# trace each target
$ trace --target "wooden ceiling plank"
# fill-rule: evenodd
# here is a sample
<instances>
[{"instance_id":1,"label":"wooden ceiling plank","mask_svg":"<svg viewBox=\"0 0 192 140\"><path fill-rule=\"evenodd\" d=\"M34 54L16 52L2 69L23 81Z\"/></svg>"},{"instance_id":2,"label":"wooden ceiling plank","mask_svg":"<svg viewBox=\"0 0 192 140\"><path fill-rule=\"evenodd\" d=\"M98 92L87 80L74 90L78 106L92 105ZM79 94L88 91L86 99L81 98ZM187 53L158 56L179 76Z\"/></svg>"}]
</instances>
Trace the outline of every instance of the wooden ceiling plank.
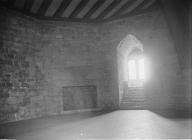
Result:
<instances>
[{"instance_id":1,"label":"wooden ceiling plank","mask_svg":"<svg viewBox=\"0 0 192 140\"><path fill-rule=\"evenodd\" d=\"M151 6L146 9L139 10L135 10L132 12L126 14L124 15L128 17L129 15L129 17L132 16L144 14L155 10L158 9L158 5L156 4L151 4L153 5L149 5Z\"/></svg>"},{"instance_id":2,"label":"wooden ceiling plank","mask_svg":"<svg viewBox=\"0 0 192 140\"><path fill-rule=\"evenodd\" d=\"M62 17L63 18L59 17L47 17L49 16L45 17L46 16L39 18L41 19L51 21L49 20L61 21L76 22L92 23L105 23L116 20L129 17L137 15L140 15L156 11L158 8L159 10L159 5L156 4L155 6L153 3L153 5L146 9L142 11L142 14L141 11L137 13L135 13L124 15L120 15L116 17L112 16L109 18L101 20L93 19L78 18L74 18Z\"/></svg>"},{"instance_id":3,"label":"wooden ceiling plank","mask_svg":"<svg viewBox=\"0 0 192 140\"><path fill-rule=\"evenodd\" d=\"M43 0L43 1L39 9L38 10L37 14L39 15L37 16L44 16L45 14L45 13L49 7L52 1L53 0Z\"/></svg>"},{"instance_id":4,"label":"wooden ceiling plank","mask_svg":"<svg viewBox=\"0 0 192 140\"><path fill-rule=\"evenodd\" d=\"M75 18L80 11L86 6L89 1L90 0L81 0L81 2L79 4L72 13L71 12L70 18Z\"/></svg>"},{"instance_id":5,"label":"wooden ceiling plank","mask_svg":"<svg viewBox=\"0 0 192 140\"><path fill-rule=\"evenodd\" d=\"M30 10L31 13L37 13L38 9L39 9L43 1L44 0L35 0Z\"/></svg>"},{"instance_id":6,"label":"wooden ceiling plank","mask_svg":"<svg viewBox=\"0 0 192 140\"><path fill-rule=\"evenodd\" d=\"M46 12L45 15L46 16L53 16L56 11L60 5L62 1L63 0L53 0Z\"/></svg>"},{"instance_id":7,"label":"wooden ceiling plank","mask_svg":"<svg viewBox=\"0 0 192 140\"><path fill-rule=\"evenodd\" d=\"M82 0L72 0L72 1L69 5L65 10L63 14L62 13L62 17L69 17L71 14L81 1Z\"/></svg>"},{"instance_id":8,"label":"wooden ceiling plank","mask_svg":"<svg viewBox=\"0 0 192 140\"><path fill-rule=\"evenodd\" d=\"M139 15L140 15L152 12L157 11L155 10L159 9L159 5L155 4L152 5L148 8L141 11L143 12L140 11L132 13L124 14L125 15L111 16L110 18L104 19L103 18L102 22L107 22L120 19L134 16Z\"/></svg>"},{"instance_id":9,"label":"wooden ceiling plank","mask_svg":"<svg viewBox=\"0 0 192 140\"><path fill-rule=\"evenodd\" d=\"M137 9L139 8L137 7L141 8L139 7L143 7L141 6L145 4L143 3L147 3L145 2L149 0L138 0L136 1L125 10L121 12L123 13L120 13L121 15L130 13L131 12L136 10Z\"/></svg>"},{"instance_id":10,"label":"wooden ceiling plank","mask_svg":"<svg viewBox=\"0 0 192 140\"><path fill-rule=\"evenodd\" d=\"M113 7L113 11L112 9L108 14L103 17L103 19L109 18L109 17L113 16L115 12L117 12L121 7L122 9L122 6L129 0L121 0L120 4L118 5L114 8Z\"/></svg>"},{"instance_id":11,"label":"wooden ceiling plank","mask_svg":"<svg viewBox=\"0 0 192 140\"><path fill-rule=\"evenodd\" d=\"M16 7L14 8L22 9L24 7L25 1L26 0L16 0L14 6Z\"/></svg>"},{"instance_id":12,"label":"wooden ceiling plank","mask_svg":"<svg viewBox=\"0 0 192 140\"><path fill-rule=\"evenodd\" d=\"M134 10L132 10L132 12L137 11L141 11L142 10L144 6L149 5L147 4L151 2L151 0L144 0L144 1L137 6L136 6Z\"/></svg>"},{"instance_id":13,"label":"wooden ceiling plank","mask_svg":"<svg viewBox=\"0 0 192 140\"><path fill-rule=\"evenodd\" d=\"M120 15L121 12L125 10L136 1L134 0L129 0L126 4L125 2L125 6L124 4L118 11L116 11L112 17L116 17L116 16Z\"/></svg>"},{"instance_id":14,"label":"wooden ceiling plank","mask_svg":"<svg viewBox=\"0 0 192 140\"><path fill-rule=\"evenodd\" d=\"M45 17L46 16L42 17L39 19L44 20L51 21L49 20L60 21L77 22L90 23L96 23L96 20L87 19L79 18L75 18L61 17L63 18L59 17L55 17L47 16Z\"/></svg>"},{"instance_id":15,"label":"wooden ceiling plank","mask_svg":"<svg viewBox=\"0 0 192 140\"><path fill-rule=\"evenodd\" d=\"M93 6L97 1L98 0L89 0L89 2L85 5L87 6L83 6L85 7L76 15L76 18L81 18L86 15L86 14Z\"/></svg>"},{"instance_id":16,"label":"wooden ceiling plank","mask_svg":"<svg viewBox=\"0 0 192 140\"><path fill-rule=\"evenodd\" d=\"M147 3L147 4L142 7L142 9L145 9L149 7L157 1L155 0L151 0L151 1Z\"/></svg>"},{"instance_id":17,"label":"wooden ceiling plank","mask_svg":"<svg viewBox=\"0 0 192 140\"><path fill-rule=\"evenodd\" d=\"M112 10L113 10L114 7L115 9L116 5L117 7L119 3L120 5L121 0L115 0L101 13L97 18L97 19L101 19L106 15Z\"/></svg>"},{"instance_id":18,"label":"wooden ceiling plank","mask_svg":"<svg viewBox=\"0 0 192 140\"><path fill-rule=\"evenodd\" d=\"M63 13L68 6L71 2L71 0L63 0L59 7L54 14L53 17L61 17Z\"/></svg>"},{"instance_id":19,"label":"wooden ceiling plank","mask_svg":"<svg viewBox=\"0 0 192 140\"><path fill-rule=\"evenodd\" d=\"M1 0L0 2L7 2L9 0Z\"/></svg>"},{"instance_id":20,"label":"wooden ceiling plank","mask_svg":"<svg viewBox=\"0 0 192 140\"><path fill-rule=\"evenodd\" d=\"M97 0L97 1L93 6L87 13L83 18L87 19L88 18L102 5L105 1L106 0Z\"/></svg>"},{"instance_id":21,"label":"wooden ceiling plank","mask_svg":"<svg viewBox=\"0 0 192 140\"><path fill-rule=\"evenodd\" d=\"M150 11L151 7L155 7L154 6L157 1L158 0L77 0L73 0L74 5L73 5L72 9L68 7L72 2L72 0L58 0L56 1L60 1L55 8L50 6L53 5L53 2L56 3L55 0L20 0L23 2L19 4L19 0L5 0L4 5L11 8L12 9L17 10L21 9L23 13L41 19L46 19L47 17L47 12L52 13L51 16L49 13L49 20L60 20L64 20L64 19L69 21L94 22L103 22L121 18L126 17L128 17L145 13ZM68 9L68 14L67 12L68 17L64 17L62 16L67 9ZM52 11L48 11L51 7ZM106 1L108 1L108 4L106 4ZM102 8L103 6L102 10L98 10Z\"/></svg>"},{"instance_id":22,"label":"wooden ceiling plank","mask_svg":"<svg viewBox=\"0 0 192 140\"><path fill-rule=\"evenodd\" d=\"M14 5L16 1L17 0L8 0L6 3L7 7L12 8Z\"/></svg>"},{"instance_id":23,"label":"wooden ceiling plank","mask_svg":"<svg viewBox=\"0 0 192 140\"><path fill-rule=\"evenodd\" d=\"M115 0L105 0L105 1L93 14L89 17L92 19L96 19L108 6Z\"/></svg>"},{"instance_id":24,"label":"wooden ceiling plank","mask_svg":"<svg viewBox=\"0 0 192 140\"><path fill-rule=\"evenodd\" d=\"M23 10L24 12L29 13L32 6L34 2L34 0L25 0L25 2Z\"/></svg>"},{"instance_id":25,"label":"wooden ceiling plank","mask_svg":"<svg viewBox=\"0 0 192 140\"><path fill-rule=\"evenodd\" d=\"M125 13L125 15L129 16L130 14L130 16L135 15L142 14L140 13L145 13L145 11L149 10L147 9L143 9L143 7L149 3L150 3L151 0L144 0L144 1L136 6L132 11Z\"/></svg>"}]
</instances>

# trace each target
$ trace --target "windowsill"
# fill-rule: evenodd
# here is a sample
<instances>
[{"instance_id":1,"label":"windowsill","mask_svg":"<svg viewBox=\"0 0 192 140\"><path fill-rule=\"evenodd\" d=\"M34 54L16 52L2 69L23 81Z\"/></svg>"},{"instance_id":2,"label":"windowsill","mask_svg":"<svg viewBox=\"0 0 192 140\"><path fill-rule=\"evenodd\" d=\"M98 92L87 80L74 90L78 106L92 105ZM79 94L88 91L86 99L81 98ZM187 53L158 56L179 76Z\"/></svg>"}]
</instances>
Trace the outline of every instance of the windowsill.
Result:
<instances>
[{"instance_id":1,"label":"windowsill","mask_svg":"<svg viewBox=\"0 0 192 140\"><path fill-rule=\"evenodd\" d=\"M144 85L144 81L129 81L127 82L128 86L129 87L143 87Z\"/></svg>"}]
</instances>

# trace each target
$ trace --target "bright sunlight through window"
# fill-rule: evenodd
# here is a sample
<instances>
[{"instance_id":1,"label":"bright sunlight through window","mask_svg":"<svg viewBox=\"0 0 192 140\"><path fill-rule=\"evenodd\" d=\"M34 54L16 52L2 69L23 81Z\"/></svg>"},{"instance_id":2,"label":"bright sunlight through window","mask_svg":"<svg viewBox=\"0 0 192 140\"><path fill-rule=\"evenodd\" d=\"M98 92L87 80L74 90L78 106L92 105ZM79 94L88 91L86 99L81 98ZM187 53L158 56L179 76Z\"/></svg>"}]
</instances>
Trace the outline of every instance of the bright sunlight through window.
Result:
<instances>
[{"instance_id":1,"label":"bright sunlight through window","mask_svg":"<svg viewBox=\"0 0 192 140\"><path fill-rule=\"evenodd\" d=\"M129 60L128 63L128 74L129 80L136 80L136 65L135 60Z\"/></svg>"},{"instance_id":2,"label":"bright sunlight through window","mask_svg":"<svg viewBox=\"0 0 192 140\"><path fill-rule=\"evenodd\" d=\"M128 79L131 80L139 80L137 81L141 80L145 80L146 76L145 73L146 75L145 70L145 62L143 58L141 59L137 59L129 60L128 63Z\"/></svg>"}]
</instances>

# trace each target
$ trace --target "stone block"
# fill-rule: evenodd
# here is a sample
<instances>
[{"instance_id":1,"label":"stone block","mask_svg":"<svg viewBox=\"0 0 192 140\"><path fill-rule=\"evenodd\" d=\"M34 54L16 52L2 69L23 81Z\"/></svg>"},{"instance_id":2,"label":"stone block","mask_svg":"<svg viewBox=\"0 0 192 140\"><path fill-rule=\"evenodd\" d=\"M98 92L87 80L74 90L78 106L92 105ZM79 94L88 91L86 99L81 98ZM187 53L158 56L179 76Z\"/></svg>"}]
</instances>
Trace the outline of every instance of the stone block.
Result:
<instances>
[{"instance_id":1,"label":"stone block","mask_svg":"<svg viewBox=\"0 0 192 140\"><path fill-rule=\"evenodd\" d=\"M7 99L7 103L10 105L16 105L18 103L18 99L15 97L10 97Z\"/></svg>"},{"instance_id":2,"label":"stone block","mask_svg":"<svg viewBox=\"0 0 192 140\"><path fill-rule=\"evenodd\" d=\"M0 93L0 98L8 98L9 97L9 93Z\"/></svg>"}]
</instances>

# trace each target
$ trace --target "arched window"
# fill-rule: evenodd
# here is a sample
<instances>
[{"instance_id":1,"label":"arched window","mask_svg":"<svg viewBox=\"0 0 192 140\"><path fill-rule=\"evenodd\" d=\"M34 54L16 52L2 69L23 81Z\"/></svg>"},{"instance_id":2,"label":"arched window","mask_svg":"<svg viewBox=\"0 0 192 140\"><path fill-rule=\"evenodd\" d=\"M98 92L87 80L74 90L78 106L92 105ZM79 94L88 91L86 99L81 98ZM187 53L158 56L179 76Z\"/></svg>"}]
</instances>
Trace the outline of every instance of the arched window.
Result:
<instances>
[{"instance_id":1,"label":"arched window","mask_svg":"<svg viewBox=\"0 0 192 140\"><path fill-rule=\"evenodd\" d=\"M128 86L131 87L138 87L143 86L143 83L146 77L145 68L145 61L143 55L141 51L136 50L132 52L128 58L127 69L128 75L127 73L128 77Z\"/></svg>"},{"instance_id":2,"label":"arched window","mask_svg":"<svg viewBox=\"0 0 192 140\"><path fill-rule=\"evenodd\" d=\"M145 78L145 70L144 66L145 68L144 59L142 58L140 59L138 59L134 60L136 59L130 60L128 62L128 79L131 80L144 80Z\"/></svg>"}]
</instances>

